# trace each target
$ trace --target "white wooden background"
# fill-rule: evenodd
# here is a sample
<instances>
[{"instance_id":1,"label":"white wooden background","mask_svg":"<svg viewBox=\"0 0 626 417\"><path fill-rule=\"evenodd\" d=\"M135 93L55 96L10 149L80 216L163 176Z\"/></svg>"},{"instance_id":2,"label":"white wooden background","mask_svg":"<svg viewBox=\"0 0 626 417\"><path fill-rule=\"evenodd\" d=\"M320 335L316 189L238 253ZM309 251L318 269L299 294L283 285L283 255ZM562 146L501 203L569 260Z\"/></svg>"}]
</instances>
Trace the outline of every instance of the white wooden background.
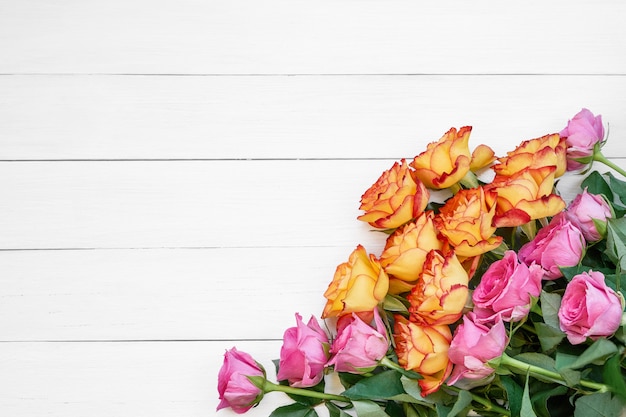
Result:
<instances>
[{"instance_id":1,"label":"white wooden background","mask_svg":"<svg viewBox=\"0 0 626 417\"><path fill-rule=\"evenodd\" d=\"M610 125L610 139L604 153L626 165L626 3L622 1L509 1L247 0L0 0L0 416L214 416L217 403L216 376L225 350L235 345L271 369L284 329L294 325L294 313L319 315L324 303L322 295L336 268L359 242L376 254L382 245L381 237L356 220L360 195L397 158L415 156L452 126L474 125L470 146L487 142L500 155L524 140L559 131L582 106L602 115ZM249 416L266 416L284 398L272 393ZM217 415L235 415L227 409Z\"/></svg>"}]
</instances>

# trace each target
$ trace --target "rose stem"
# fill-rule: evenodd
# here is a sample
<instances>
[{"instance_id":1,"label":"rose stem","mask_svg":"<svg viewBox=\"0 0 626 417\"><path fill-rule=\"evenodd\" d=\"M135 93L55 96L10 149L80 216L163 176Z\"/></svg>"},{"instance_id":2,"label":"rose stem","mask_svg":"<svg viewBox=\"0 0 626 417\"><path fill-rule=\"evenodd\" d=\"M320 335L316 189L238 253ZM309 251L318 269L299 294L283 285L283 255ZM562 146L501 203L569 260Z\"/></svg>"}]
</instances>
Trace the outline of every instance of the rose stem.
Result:
<instances>
[{"instance_id":1,"label":"rose stem","mask_svg":"<svg viewBox=\"0 0 626 417\"><path fill-rule=\"evenodd\" d=\"M512 370L525 374L527 372L532 374L549 378L563 385L568 386L564 379L559 373L547 370L537 366L526 363L510 357L503 353L500 364L508 367ZM584 387L599 391L600 392L608 392L610 388L606 385L590 381L580 380L578 384Z\"/></svg>"},{"instance_id":2,"label":"rose stem","mask_svg":"<svg viewBox=\"0 0 626 417\"><path fill-rule=\"evenodd\" d=\"M620 167L605 157L602 153L599 152L594 154L593 158L594 160L602 163L613 169L619 173L623 176L626 177L626 171L625 171Z\"/></svg>"},{"instance_id":3,"label":"rose stem","mask_svg":"<svg viewBox=\"0 0 626 417\"><path fill-rule=\"evenodd\" d=\"M282 392L288 394L303 396L325 400L333 400L348 403L352 401L348 398L343 396L321 392L300 388L275 384L266 380L262 390L266 393L274 391Z\"/></svg>"},{"instance_id":4,"label":"rose stem","mask_svg":"<svg viewBox=\"0 0 626 417\"><path fill-rule=\"evenodd\" d=\"M476 395L469 391L466 391L472 396L472 400L484 406L487 411L494 411L506 416L510 416L511 415L510 411L495 404L486 398L481 397ZM456 387L446 385L447 388L456 392L461 392L462 390Z\"/></svg>"}]
</instances>

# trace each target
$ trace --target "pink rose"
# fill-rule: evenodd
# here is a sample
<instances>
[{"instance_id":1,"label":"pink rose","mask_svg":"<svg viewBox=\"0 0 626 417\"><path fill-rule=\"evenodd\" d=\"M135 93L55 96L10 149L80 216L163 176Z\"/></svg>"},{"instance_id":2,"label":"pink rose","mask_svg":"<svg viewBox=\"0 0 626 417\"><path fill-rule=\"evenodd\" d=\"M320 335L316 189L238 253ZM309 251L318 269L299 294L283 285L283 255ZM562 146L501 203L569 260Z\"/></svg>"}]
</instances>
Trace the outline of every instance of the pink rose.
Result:
<instances>
[{"instance_id":1,"label":"pink rose","mask_svg":"<svg viewBox=\"0 0 626 417\"><path fill-rule=\"evenodd\" d=\"M560 132L560 136L566 138L567 152L567 169L571 171L582 168L585 164L574 160L580 158L592 158L595 145L603 140L604 136L604 131L601 116L595 116L587 109L583 108L580 112L575 115L568 123L566 127Z\"/></svg>"},{"instance_id":2,"label":"pink rose","mask_svg":"<svg viewBox=\"0 0 626 417\"><path fill-rule=\"evenodd\" d=\"M529 266L519 262L515 251L508 250L502 259L491 264L482 277L480 282L473 292L474 311L478 320L482 322L492 322L498 314L504 321L511 322L519 321L528 315L531 303L531 296L536 297L541 293L541 281L544 273L542 267L533 263Z\"/></svg>"},{"instance_id":3,"label":"pink rose","mask_svg":"<svg viewBox=\"0 0 626 417\"><path fill-rule=\"evenodd\" d=\"M523 245L518 254L520 260L529 266L534 263L541 265L544 270L544 279L552 280L562 276L559 267L569 267L577 265L581 260L586 243L583 235L581 231L567 219L562 211L554 217L548 226L541 228L533 240Z\"/></svg>"},{"instance_id":4,"label":"pink rose","mask_svg":"<svg viewBox=\"0 0 626 417\"><path fill-rule=\"evenodd\" d=\"M558 313L561 330L566 333L567 337L571 344L579 344L585 342L586 338L597 339L601 337L609 337L619 328L622 316L623 308L621 301L617 294L605 284L605 278L602 273L589 270L589 273L584 273L574 276L566 288Z\"/></svg>"},{"instance_id":5,"label":"pink rose","mask_svg":"<svg viewBox=\"0 0 626 417\"><path fill-rule=\"evenodd\" d=\"M284 334L283 343L280 354L279 369L277 376L278 381L287 380L292 387L311 387L320 382L323 376L324 368L328 360L329 338L319 325L316 319L312 316L307 325L304 324L300 315L296 313L296 320L297 326L287 329Z\"/></svg>"},{"instance_id":6,"label":"pink rose","mask_svg":"<svg viewBox=\"0 0 626 417\"><path fill-rule=\"evenodd\" d=\"M230 350L226 351L222 367L219 372L218 377L218 389L220 401L217 407L217 410L228 407L231 407L233 411L239 414L244 413L260 402L263 396L263 391L253 384L248 378L248 376L259 376L265 378L265 372L262 366L260 365L247 353L238 351L234 347Z\"/></svg>"},{"instance_id":7,"label":"pink rose","mask_svg":"<svg viewBox=\"0 0 626 417\"><path fill-rule=\"evenodd\" d=\"M447 382L448 385L455 385L461 388L469 388L475 386L483 385L488 382L495 369L489 366L487 362L502 355L508 343L506 330L503 321L497 316L493 326L478 323L472 311L463 316L463 323L456 328L448 353L449 359L454 365L453 370Z\"/></svg>"},{"instance_id":8,"label":"pink rose","mask_svg":"<svg viewBox=\"0 0 626 417\"><path fill-rule=\"evenodd\" d=\"M566 217L581 230L587 242L596 242L602 239L602 235L597 229L593 220L595 219L603 222L612 217L611 209L609 205L602 196L588 193L586 187L582 193L578 194L570 204L566 210Z\"/></svg>"},{"instance_id":9,"label":"pink rose","mask_svg":"<svg viewBox=\"0 0 626 417\"><path fill-rule=\"evenodd\" d=\"M374 309L374 319L375 329L367 324L354 313L350 316L343 316L352 320L348 323L344 323L338 330L338 334L332 345L331 350L332 359L328 362L327 366L334 366L335 371L340 372L347 372L359 374L371 371L376 367L381 359L386 355L389 345L386 329L381 319L377 309Z\"/></svg>"}]
</instances>

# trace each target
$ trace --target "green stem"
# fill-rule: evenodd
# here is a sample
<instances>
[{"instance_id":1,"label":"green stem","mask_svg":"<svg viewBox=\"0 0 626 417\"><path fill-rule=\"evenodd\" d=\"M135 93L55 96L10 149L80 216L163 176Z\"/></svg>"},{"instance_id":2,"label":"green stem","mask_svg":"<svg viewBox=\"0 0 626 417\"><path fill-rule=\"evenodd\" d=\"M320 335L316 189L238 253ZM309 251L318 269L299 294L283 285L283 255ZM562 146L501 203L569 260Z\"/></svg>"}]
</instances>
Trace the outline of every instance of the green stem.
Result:
<instances>
[{"instance_id":1,"label":"green stem","mask_svg":"<svg viewBox=\"0 0 626 417\"><path fill-rule=\"evenodd\" d=\"M511 415L510 411L493 403L489 400L487 398L481 397L475 394L470 391L466 391L471 395L473 401L478 403L482 405L487 411L494 411L499 413L505 416L509 416ZM452 386L446 386L451 390L457 392L457 393L463 391L456 387Z\"/></svg>"},{"instance_id":2,"label":"green stem","mask_svg":"<svg viewBox=\"0 0 626 417\"><path fill-rule=\"evenodd\" d=\"M347 403L352 401L348 398L343 396L322 392L282 385L271 383L273 382L266 381L263 389L265 393L274 391L281 392L288 394L303 396L325 400L330 400L339 401Z\"/></svg>"},{"instance_id":3,"label":"green stem","mask_svg":"<svg viewBox=\"0 0 626 417\"><path fill-rule=\"evenodd\" d=\"M626 171L605 157L601 152L596 152L598 153L594 153L593 158L596 161L600 162L616 171L622 175L622 176L626 177Z\"/></svg>"},{"instance_id":4,"label":"green stem","mask_svg":"<svg viewBox=\"0 0 626 417\"><path fill-rule=\"evenodd\" d=\"M562 376L557 372L544 369L538 366L532 365L513 358L505 354L503 354L499 365L508 367L511 371L517 371L517 373L526 374L527 372L532 375L547 378L563 385L568 386ZM583 387L595 390L599 392L609 392L609 387L603 384L585 380L581 380L577 383Z\"/></svg>"}]
</instances>

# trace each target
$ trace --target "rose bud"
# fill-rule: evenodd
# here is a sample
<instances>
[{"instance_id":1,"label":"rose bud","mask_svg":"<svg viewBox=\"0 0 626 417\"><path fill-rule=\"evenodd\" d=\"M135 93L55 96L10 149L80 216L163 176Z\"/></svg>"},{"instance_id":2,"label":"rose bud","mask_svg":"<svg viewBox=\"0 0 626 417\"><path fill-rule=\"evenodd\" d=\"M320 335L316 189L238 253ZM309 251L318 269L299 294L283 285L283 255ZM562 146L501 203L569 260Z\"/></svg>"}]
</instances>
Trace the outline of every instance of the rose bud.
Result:
<instances>
[{"instance_id":1,"label":"rose bud","mask_svg":"<svg viewBox=\"0 0 626 417\"><path fill-rule=\"evenodd\" d=\"M495 227L511 227L520 226L532 220L555 215L565 207L565 202L557 195L552 193L554 184L556 166L546 166L539 168L527 168L511 176L496 176L492 182L484 187L487 190L493 190L497 193L496 212L493 223Z\"/></svg>"},{"instance_id":2,"label":"rose bud","mask_svg":"<svg viewBox=\"0 0 626 417\"><path fill-rule=\"evenodd\" d=\"M337 317L344 314L366 312L372 311L386 296L389 286L389 278L373 254L368 256L363 246L359 245L351 254L348 262L338 265L333 280L324 294L327 301L321 318Z\"/></svg>"},{"instance_id":3,"label":"rose bud","mask_svg":"<svg viewBox=\"0 0 626 417\"><path fill-rule=\"evenodd\" d=\"M510 176L529 167L532 168L540 168L546 166L556 166L555 177L559 177L565 173L567 164L566 153L566 145L565 140L560 138L559 134L551 134L542 137L522 142L514 151L508 152L506 157L498 158L499 164L493 165L493 169L497 175L506 176Z\"/></svg>"},{"instance_id":4,"label":"rose bud","mask_svg":"<svg viewBox=\"0 0 626 417\"><path fill-rule=\"evenodd\" d=\"M451 375L447 382L448 385L454 385L464 389L468 389L488 383L495 369L488 365L488 361L501 357L508 343L506 331L504 324L500 317L496 317L495 323L491 326L477 322L473 312L469 312L463 318L463 323L456 328L448 353L450 360L454 365Z\"/></svg>"},{"instance_id":5,"label":"rose bud","mask_svg":"<svg viewBox=\"0 0 626 417\"><path fill-rule=\"evenodd\" d=\"M497 194L493 191L485 191L482 187L470 189L463 189L446 201L435 220L437 228L453 247L456 254L462 257L473 257L492 250L498 247L502 241L502 237L495 236L496 227L491 226L495 215Z\"/></svg>"},{"instance_id":6,"label":"rose bud","mask_svg":"<svg viewBox=\"0 0 626 417\"><path fill-rule=\"evenodd\" d=\"M454 253L450 251L445 255L439 251L434 250L429 252L425 262L423 271L418 282L407 297L410 304L409 310L412 321L423 322L433 325L453 323L460 318L468 297L468 284L469 278L467 273Z\"/></svg>"},{"instance_id":7,"label":"rose bud","mask_svg":"<svg viewBox=\"0 0 626 417\"><path fill-rule=\"evenodd\" d=\"M410 165L414 168L416 177L425 184L427 188L441 189L447 188L459 182L470 170L471 156L468 144L470 133L472 128L468 126L460 128L458 132L456 128L452 128L442 137L436 142L431 143L427 145L427 150L416 156Z\"/></svg>"},{"instance_id":8,"label":"rose bud","mask_svg":"<svg viewBox=\"0 0 626 417\"><path fill-rule=\"evenodd\" d=\"M597 229L594 220L606 223L607 219L612 217L611 208L604 198L600 195L588 193L586 187L581 194L577 195L567 208L565 214L568 219L581 230L587 242L596 242L602 239L602 235Z\"/></svg>"},{"instance_id":9,"label":"rose bud","mask_svg":"<svg viewBox=\"0 0 626 417\"><path fill-rule=\"evenodd\" d=\"M581 169L592 160L596 145L601 146L604 136L604 130L601 115L595 116L587 109L583 108L580 112L575 115L568 123L566 127L560 132L560 136L565 138L567 146L567 169L571 171ZM583 162L577 160L582 158Z\"/></svg>"},{"instance_id":10,"label":"rose bud","mask_svg":"<svg viewBox=\"0 0 626 417\"><path fill-rule=\"evenodd\" d=\"M381 359L386 355L389 345L386 329L377 308L373 310L375 327L368 325L357 315L353 312L350 323L345 323L338 329L338 333L330 349L331 359L326 366L334 366L335 372L346 372L360 374L372 371L378 364Z\"/></svg>"},{"instance_id":11,"label":"rose bud","mask_svg":"<svg viewBox=\"0 0 626 417\"><path fill-rule=\"evenodd\" d=\"M260 402L264 394L262 390L252 383L248 377L261 377L265 380L265 370L248 353L237 351L235 347L225 352L223 364L218 374L218 389L220 401L216 410L229 407L235 412L239 414L244 413L256 405Z\"/></svg>"},{"instance_id":12,"label":"rose bud","mask_svg":"<svg viewBox=\"0 0 626 417\"><path fill-rule=\"evenodd\" d=\"M571 344L582 344L588 337L594 340L603 337L609 337L616 332L621 323L623 308L622 302L618 294L605 284L605 277L601 272L591 271L574 276L567 286L564 293L558 313L561 330L565 333Z\"/></svg>"},{"instance_id":13,"label":"rose bud","mask_svg":"<svg viewBox=\"0 0 626 417\"><path fill-rule=\"evenodd\" d=\"M423 397L438 390L450 373L452 365L449 360L448 353L451 337L450 328L446 325L429 326L412 322L399 315L395 316L394 337L399 364L405 369L415 371L422 375L423 379L417 380Z\"/></svg>"},{"instance_id":14,"label":"rose bud","mask_svg":"<svg viewBox=\"0 0 626 417\"><path fill-rule=\"evenodd\" d=\"M385 171L377 181L361 197L360 209L366 212L357 219L364 221L377 228L390 229L396 228L410 221L423 212L428 202L430 194L423 184L414 177L414 173L408 167L404 158L400 164L394 163L391 169Z\"/></svg>"},{"instance_id":15,"label":"rose bud","mask_svg":"<svg viewBox=\"0 0 626 417\"><path fill-rule=\"evenodd\" d=\"M582 232L568 220L564 213L560 213L552 219L548 226L541 228L533 240L522 246L518 254L520 260L529 266L533 263L539 264L544 270L544 279L552 280L561 277L562 273L559 268L562 267L569 267L577 265L583 257L586 243Z\"/></svg>"},{"instance_id":16,"label":"rose bud","mask_svg":"<svg viewBox=\"0 0 626 417\"><path fill-rule=\"evenodd\" d=\"M424 262L429 251L433 249L443 249L443 243L438 238L438 234L433 222L434 214L431 210L422 214L414 221L398 229L387 238L385 247L380 257L380 263L390 277L390 284L389 293L396 294L409 291L415 284L422 271Z\"/></svg>"},{"instance_id":17,"label":"rose bud","mask_svg":"<svg viewBox=\"0 0 626 417\"><path fill-rule=\"evenodd\" d=\"M531 297L538 297L541 291L541 282L544 272L540 265L532 264L528 266L520 262L515 252L511 250L505 252L504 257L500 260L493 262L483 275L480 282L472 294L476 319L481 322L495 322L497 315L507 322L516 322L527 316L531 306Z\"/></svg>"},{"instance_id":18,"label":"rose bud","mask_svg":"<svg viewBox=\"0 0 626 417\"><path fill-rule=\"evenodd\" d=\"M276 378L280 381L287 380L292 387L312 387L321 381L328 358L329 342L328 337L312 315L307 325L304 324L300 315L296 313L296 326L286 330L284 334L283 343L280 354L279 369Z\"/></svg>"}]
</instances>

